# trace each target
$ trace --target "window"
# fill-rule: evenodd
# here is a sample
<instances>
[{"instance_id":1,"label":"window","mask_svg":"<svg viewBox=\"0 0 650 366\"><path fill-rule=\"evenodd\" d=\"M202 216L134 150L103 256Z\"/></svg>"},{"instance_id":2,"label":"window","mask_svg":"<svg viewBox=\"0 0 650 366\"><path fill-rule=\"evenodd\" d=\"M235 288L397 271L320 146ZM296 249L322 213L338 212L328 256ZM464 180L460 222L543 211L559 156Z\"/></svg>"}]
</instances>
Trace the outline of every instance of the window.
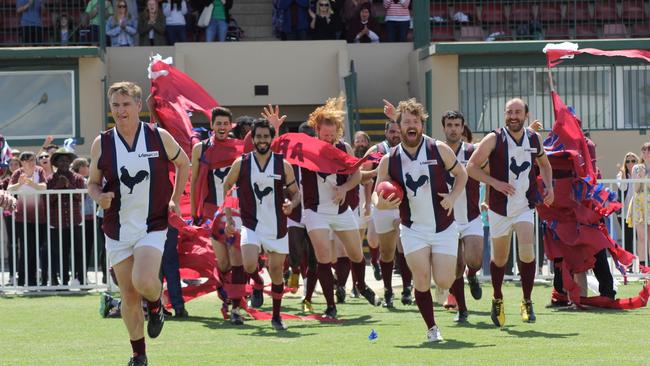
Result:
<instances>
[{"instance_id":1,"label":"window","mask_svg":"<svg viewBox=\"0 0 650 366\"><path fill-rule=\"evenodd\" d=\"M623 117L619 119L619 123L618 128L650 128L650 66L645 65L641 66L625 66L621 67L622 81L622 92L623 98L620 102L622 105Z\"/></svg>"},{"instance_id":2,"label":"window","mask_svg":"<svg viewBox=\"0 0 650 366\"><path fill-rule=\"evenodd\" d=\"M520 97L528 103L530 112L530 120L539 119L546 126L550 126L554 119L548 80L548 73L546 67L506 67L502 68L461 68L460 73L460 95L461 111L465 114L471 128L478 132L488 132L504 124L503 115L506 101L511 98ZM585 129L613 129L614 112L613 91L613 66L560 66L553 69L553 78L556 89L567 105L574 107ZM650 110L646 108L644 113L648 114Z\"/></svg>"},{"instance_id":3,"label":"window","mask_svg":"<svg viewBox=\"0 0 650 366\"><path fill-rule=\"evenodd\" d=\"M74 70L39 70L37 71L14 71L0 72L0 88L6 96L0 99L0 130L9 141L34 139L42 140L43 136L51 135L57 138L66 138L75 136L76 113L74 89Z\"/></svg>"}]
</instances>

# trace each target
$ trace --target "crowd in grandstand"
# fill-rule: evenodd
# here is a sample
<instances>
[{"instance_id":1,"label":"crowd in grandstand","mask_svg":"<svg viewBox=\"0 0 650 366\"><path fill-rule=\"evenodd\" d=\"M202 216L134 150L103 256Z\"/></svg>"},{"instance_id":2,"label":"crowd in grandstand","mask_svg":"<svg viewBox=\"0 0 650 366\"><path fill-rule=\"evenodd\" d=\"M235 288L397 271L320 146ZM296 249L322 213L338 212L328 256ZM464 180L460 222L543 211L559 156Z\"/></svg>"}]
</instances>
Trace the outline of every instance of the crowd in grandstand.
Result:
<instances>
[{"instance_id":1,"label":"crowd in grandstand","mask_svg":"<svg viewBox=\"0 0 650 366\"><path fill-rule=\"evenodd\" d=\"M177 42L194 41L217 42L241 40L243 32L231 14L233 0L105 0L106 7L102 13L98 8L99 0L89 0L84 3L75 1L64 4L47 4L40 0L17 0L15 13L19 20L20 41L24 44L37 44L46 43L63 45L97 43L100 32L99 28L103 23L108 46L116 47L173 45ZM374 4L369 0L273 0L272 26L276 37L283 40L346 40L351 43L406 42L411 26L411 0L383 0L383 4ZM381 15L371 13L378 6L383 6ZM102 23L99 15L103 13L105 18Z\"/></svg>"}]
</instances>

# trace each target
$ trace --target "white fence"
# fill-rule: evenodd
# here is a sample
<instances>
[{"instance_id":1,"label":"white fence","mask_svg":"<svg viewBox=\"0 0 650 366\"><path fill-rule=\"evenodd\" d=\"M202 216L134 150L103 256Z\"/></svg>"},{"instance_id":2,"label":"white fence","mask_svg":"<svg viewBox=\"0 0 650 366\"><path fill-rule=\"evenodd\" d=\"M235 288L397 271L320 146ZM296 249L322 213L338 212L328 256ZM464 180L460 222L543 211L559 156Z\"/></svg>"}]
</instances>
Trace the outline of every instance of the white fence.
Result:
<instances>
[{"instance_id":1,"label":"white fence","mask_svg":"<svg viewBox=\"0 0 650 366\"><path fill-rule=\"evenodd\" d=\"M3 212L3 220L0 220L0 293L10 291L92 289L104 289L113 285L107 273L109 265L104 256L104 240L97 214L98 207L94 202L84 205L84 201L89 197L86 189L75 190L50 190L25 194L21 194L22 214L13 213L9 215ZM643 225L625 230L625 219L628 215L628 206L624 204L621 212L610 216L606 222L613 237L623 246L627 245L629 250L636 255L643 253L648 264L648 251L639 250L643 243L647 249L647 239L642 242L638 241L637 228L642 226L641 238L648 238L649 225ZM63 200L68 200L70 208L75 205L74 196L79 197L77 203L81 216L81 223L62 228L64 219L59 213L53 217L51 210L53 201L61 211ZM543 244L540 240L539 229L536 219L535 232L536 260L539 278L552 278L553 266L543 255ZM619 184L631 186L629 192L633 192L633 183L647 183L641 185L641 191L650 195L650 179L622 180L604 179L599 181L616 193ZM632 267L631 277L640 276L638 258ZM34 221L30 222L27 212L30 204L34 206ZM517 275L517 261L513 260L508 272ZM614 276L621 275L610 260L610 267ZM73 209L66 218L70 222L74 222ZM648 216L648 204L644 208L644 217ZM513 253L516 253L516 240L514 240Z\"/></svg>"},{"instance_id":2,"label":"white fence","mask_svg":"<svg viewBox=\"0 0 650 366\"><path fill-rule=\"evenodd\" d=\"M0 292L11 291L41 290L102 289L110 285L110 278L106 275L109 266L104 255L104 242L97 213L98 206L90 200L87 205L83 203L89 198L86 188L72 190L49 190L18 194L19 202L16 212L10 214L3 212L0 222ZM74 218L75 206L79 209L81 218L80 222ZM66 199L69 209L68 215L62 215ZM57 208L57 213L52 212L51 208Z\"/></svg>"}]
</instances>

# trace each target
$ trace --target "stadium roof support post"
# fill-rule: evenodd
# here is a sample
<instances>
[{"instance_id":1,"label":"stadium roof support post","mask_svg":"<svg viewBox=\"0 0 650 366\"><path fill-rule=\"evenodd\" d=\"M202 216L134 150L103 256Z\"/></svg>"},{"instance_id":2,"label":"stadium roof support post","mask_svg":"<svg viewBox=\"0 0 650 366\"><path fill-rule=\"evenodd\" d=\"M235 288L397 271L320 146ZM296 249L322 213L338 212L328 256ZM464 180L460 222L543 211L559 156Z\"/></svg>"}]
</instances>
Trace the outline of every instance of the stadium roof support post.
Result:
<instances>
[{"instance_id":1,"label":"stadium roof support post","mask_svg":"<svg viewBox=\"0 0 650 366\"><path fill-rule=\"evenodd\" d=\"M106 15L105 0L98 0L98 15L100 20L99 23L99 46L102 51L105 51L106 45Z\"/></svg>"},{"instance_id":2,"label":"stadium roof support post","mask_svg":"<svg viewBox=\"0 0 650 366\"><path fill-rule=\"evenodd\" d=\"M431 38L431 34L429 12L429 1L421 0L417 0L413 2L413 9L412 13L413 15L414 37L414 49L418 49L429 46Z\"/></svg>"}]
</instances>

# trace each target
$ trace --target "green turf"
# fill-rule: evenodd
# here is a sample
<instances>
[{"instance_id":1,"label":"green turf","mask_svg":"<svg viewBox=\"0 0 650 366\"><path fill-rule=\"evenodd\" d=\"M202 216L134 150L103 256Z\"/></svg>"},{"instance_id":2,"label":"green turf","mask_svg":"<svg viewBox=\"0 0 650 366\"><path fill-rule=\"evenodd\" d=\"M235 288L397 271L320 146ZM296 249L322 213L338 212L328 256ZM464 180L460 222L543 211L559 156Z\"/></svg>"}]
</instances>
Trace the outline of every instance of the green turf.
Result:
<instances>
[{"instance_id":1,"label":"green turf","mask_svg":"<svg viewBox=\"0 0 650 366\"><path fill-rule=\"evenodd\" d=\"M313 321L290 321L288 332L273 332L268 321L249 321L244 326L234 327L217 316L216 297L212 295L193 301L186 306L192 317L184 321L167 321L162 335L154 340L146 339L150 365L303 365L324 364L347 365L450 365L454 364L477 365L499 364L546 365L574 364L595 365L640 365L649 363L648 329L650 325L650 311L646 308L633 311L563 311L544 309L551 289L542 285L535 286L534 299L538 319L536 324L523 324L519 316L520 288L514 285L505 285L506 327L501 330L492 326L489 316L490 304L488 295L478 302L469 297L470 325L458 326L452 322L453 314L436 306L436 318L446 341L441 344L424 344L426 329L415 306L405 307L398 302L394 311L371 307L357 298L338 308L343 324L323 324ZM131 353L126 332L120 319L101 319L98 314L98 294L72 296L0 297L0 365L125 365ZM634 283L619 289L621 296L633 296L640 290L641 284ZM294 295L285 298L285 310L297 313L299 298ZM368 336L373 327L379 335L375 341L369 341ZM321 296L315 305L318 311L325 310ZM265 309L269 310L270 299L266 298ZM489 294L490 288L484 285L485 294Z\"/></svg>"}]
</instances>

